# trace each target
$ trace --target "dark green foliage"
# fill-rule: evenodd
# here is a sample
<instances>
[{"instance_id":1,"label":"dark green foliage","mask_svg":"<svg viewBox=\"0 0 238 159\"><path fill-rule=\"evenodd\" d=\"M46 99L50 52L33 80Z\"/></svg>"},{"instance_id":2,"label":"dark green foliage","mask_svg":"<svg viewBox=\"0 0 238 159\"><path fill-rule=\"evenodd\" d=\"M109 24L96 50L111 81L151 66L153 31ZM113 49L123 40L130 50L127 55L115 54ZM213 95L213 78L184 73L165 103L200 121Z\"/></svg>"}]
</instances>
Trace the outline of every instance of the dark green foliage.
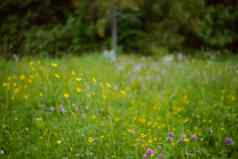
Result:
<instances>
[{"instance_id":1,"label":"dark green foliage","mask_svg":"<svg viewBox=\"0 0 238 159\"><path fill-rule=\"evenodd\" d=\"M122 1L118 1L118 16L119 44L122 49L137 52L148 54L153 54L154 50L162 48L167 48L170 50L184 50L185 48L194 49L225 49L237 51L238 45L238 12L237 8L238 4L237 0L202 0L198 1L190 0L159 0L142 1L136 0L126 0ZM110 47L110 7L110 1L95 0L94 2L83 0L28 0L24 1L16 0L5 0L0 3L0 14L1 18L0 29L0 54L10 56L13 54L25 55L26 54L49 54L55 56L61 55L63 53L79 53L87 51L98 50L106 47Z\"/></svg>"}]
</instances>

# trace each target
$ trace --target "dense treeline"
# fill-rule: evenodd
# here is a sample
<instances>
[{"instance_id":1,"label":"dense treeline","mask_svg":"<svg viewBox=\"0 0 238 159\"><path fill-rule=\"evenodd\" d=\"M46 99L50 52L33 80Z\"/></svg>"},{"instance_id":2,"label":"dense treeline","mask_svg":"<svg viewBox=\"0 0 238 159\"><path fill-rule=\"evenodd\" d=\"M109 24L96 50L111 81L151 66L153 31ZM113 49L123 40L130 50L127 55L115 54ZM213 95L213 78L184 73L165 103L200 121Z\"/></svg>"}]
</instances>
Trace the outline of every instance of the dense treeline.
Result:
<instances>
[{"instance_id":1,"label":"dense treeline","mask_svg":"<svg viewBox=\"0 0 238 159\"><path fill-rule=\"evenodd\" d=\"M99 50L110 47L112 10L116 10L118 30L118 42L121 49L126 50L135 51L148 54L152 54L163 48L171 50L198 49L225 49L237 51L238 45L238 0L201 0L197 1L191 0L122 0L111 3L113 1L97 0L91 1L87 0L6 0L0 2L0 14L1 18L0 25L0 53L3 55L9 55L16 54L20 55L31 54L42 54L59 55L65 53L79 53L87 51Z\"/></svg>"}]
</instances>

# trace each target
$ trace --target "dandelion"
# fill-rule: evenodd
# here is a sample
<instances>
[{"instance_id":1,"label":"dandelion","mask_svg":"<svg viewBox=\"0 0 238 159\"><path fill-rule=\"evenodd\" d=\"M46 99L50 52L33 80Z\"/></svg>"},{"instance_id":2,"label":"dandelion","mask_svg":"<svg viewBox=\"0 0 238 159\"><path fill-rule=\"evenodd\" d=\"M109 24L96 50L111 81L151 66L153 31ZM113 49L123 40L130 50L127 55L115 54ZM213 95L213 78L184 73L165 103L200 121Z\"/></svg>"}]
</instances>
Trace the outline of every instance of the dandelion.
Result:
<instances>
[{"instance_id":1,"label":"dandelion","mask_svg":"<svg viewBox=\"0 0 238 159\"><path fill-rule=\"evenodd\" d=\"M233 139L230 137L226 137L224 141L224 144L227 145L233 145L234 143Z\"/></svg>"},{"instance_id":2,"label":"dandelion","mask_svg":"<svg viewBox=\"0 0 238 159\"><path fill-rule=\"evenodd\" d=\"M152 149L148 148L146 152L146 154L144 154L144 159L147 159L155 154L155 151Z\"/></svg>"},{"instance_id":3,"label":"dandelion","mask_svg":"<svg viewBox=\"0 0 238 159\"><path fill-rule=\"evenodd\" d=\"M66 99L70 97L69 93L67 92L64 93L64 98L66 98Z\"/></svg>"},{"instance_id":4,"label":"dandelion","mask_svg":"<svg viewBox=\"0 0 238 159\"><path fill-rule=\"evenodd\" d=\"M25 75L21 75L19 78L20 80L24 80L26 78Z\"/></svg>"},{"instance_id":5,"label":"dandelion","mask_svg":"<svg viewBox=\"0 0 238 159\"><path fill-rule=\"evenodd\" d=\"M140 117L136 120L140 123L143 124L145 124L146 120L144 117Z\"/></svg>"},{"instance_id":6,"label":"dandelion","mask_svg":"<svg viewBox=\"0 0 238 159\"><path fill-rule=\"evenodd\" d=\"M80 86L78 86L77 85L76 90L79 94L81 91L81 90Z\"/></svg>"},{"instance_id":7,"label":"dandelion","mask_svg":"<svg viewBox=\"0 0 238 159\"><path fill-rule=\"evenodd\" d=\"M94 143L95 139L92 137L88 137L88 143L90 144Z\"/></svg>"},{"instance_id":8,"label":"dandelion","mask_svg":"<svg viewBox=\"0 0 238 159\"><path fill-rule=\"evenodd\" d=\"M28 84L32 84L32 79L29 79L27 80Z\"/></svg>"},{"instance_id":9,"label":"dandelion","mask_svg":"<svg viewBox=\"0 0 238 159\"><path fill-rule=\"evenodd\" d=\"M77 82L80 82L82 79L78 77L76 79Z\"/></svg>"}]
</instances>

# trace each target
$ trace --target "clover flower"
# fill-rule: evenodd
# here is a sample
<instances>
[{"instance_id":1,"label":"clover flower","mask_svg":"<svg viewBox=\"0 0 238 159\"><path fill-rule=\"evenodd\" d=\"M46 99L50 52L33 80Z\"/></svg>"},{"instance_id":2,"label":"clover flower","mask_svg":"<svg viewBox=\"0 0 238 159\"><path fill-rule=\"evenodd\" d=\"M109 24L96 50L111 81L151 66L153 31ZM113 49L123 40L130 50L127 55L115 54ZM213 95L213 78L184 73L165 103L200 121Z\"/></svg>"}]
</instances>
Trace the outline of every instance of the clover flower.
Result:
<instances>
[{"instance_id":1,"label":"clover flower","mask_svg":"<svg viewBox=\"0 0 238 159\"><path fill-rule=\"evenodd\" d=\"M144 159L147 159L155 154L155 151L152 149L148 148L146 152L146 154L144 154Z\"/></svg>"},{"instance_id":2,"label":"clover flower","mask_svg":"<svg viewBox=\"0 0 238 159\"><path fill-rule=\"evenodd\" d=\"M230 137L226 137L224 141L224 144L227 145L233 145L234 143L233 139Z\"/></svg>"}]
</instances>

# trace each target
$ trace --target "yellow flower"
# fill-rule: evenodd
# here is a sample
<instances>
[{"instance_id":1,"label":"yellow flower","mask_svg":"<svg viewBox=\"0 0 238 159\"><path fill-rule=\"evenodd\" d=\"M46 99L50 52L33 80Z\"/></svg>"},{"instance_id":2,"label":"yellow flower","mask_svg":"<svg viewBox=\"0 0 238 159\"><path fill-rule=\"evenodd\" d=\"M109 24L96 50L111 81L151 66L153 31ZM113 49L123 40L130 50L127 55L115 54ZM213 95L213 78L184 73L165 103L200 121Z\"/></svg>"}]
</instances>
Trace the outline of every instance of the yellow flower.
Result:
<instances>
[{"instance_id":1,"label":"yellow flower","mask_svg":"<svg viewBox=\"0 0 238 159\"><path fill-rule=\"evenodd\" d=\"M145 124L146 120L144 117L140 117L136 120L140 123L143 124Z\"/></svg>"},{"instance_id":2,"label":"yellow flower","mask_svg":"<svg viewBox=\"0 0 238 159\"><path fill-rule=\"evenodd\" d=\"M69 96L70 96L68 92L65 92L64 95L65 98L69 98Z\"/></svg>"},{"instance_id":3,"label":"yellow flower","mask_svg":"<svg viewBox=\"0 0 238 159\"><path fill-rule=\"evenodd\" d=\"M92 79L93 84L94 83L96 83L96 80L94 76Z\"/></svg>"},{"instance_id":4,"label":"yellow flower","mask_svg":"<svg viewBox=\"0 0 238 159\"><path fill-rule=\"evenodd\" d=\"M27 82L30 84L32 84L32 79L28 79Z\"/></svg>"},{"instance_id":5,"label":"yellow flower","mask_svg":"<svg viewBox=\"0 0 238 159\"><path fill-rule=\"evenodd\" d=\"M77 82L80 82L82 79L78 77L76 79Z\"/></svg>"},{"instance_id":6,"label":"yellow flower","mask_svg":"<svg viewBox=\"0 0 238 159\"><path fill-rule=\"evenodd\" d=\"M24 80L26 78L25 75L21 75L19 78L20 80Z\"/></svg>"},{"instance_id":7,"label":"yellow flower","mask_svg":"<svg viewBox=\"0 0 238 159\"><path fill-rule=\"evenodd\" d=\"M18 85L15 83L12 84L14 88L15 87Z\"/></svg>"},{"instance_id":8,"label":"yellow flower","mask_svg":"<svg viewBox=\"0 0 238 159\"><path fill-rule=\"evenodd\" d=\"M127 129L128 133L132 133L131 134L135 133L135 130L131 128L129 128Z\"/></svg>"},{"instance_id":9,"label":"yellow flower","mask_svg":"<svg viewBox=\"0 0 238 159\"><path fill-rule=\"evenodd\" d=\"M141 133L140 136L141 138L145 138L147 136L143 133Z\"/></svg>"},{"instance_id":10,"label":"yellow flower","mask_svg":"<svg viewBox=\"0 0 238 159\"><path fill-rule=\"evenodd\" d=\"M95 139L92 137L88 137L88 143L90 144L94 143Z\"/></svg>"},{"instance_id":11,"label":"yellow flower","mask_svg":"<svg viewBox=\"0 0 238 159\"><path fill-rule=\"evenodd\" d=\"M120 90L120 94L124 96L126 96L126 92L124 90Z\"/></svg>"},{"instance_id":12,"label":"yellow flower","mask_svg":"<svg viewBox=\"0 0 238 159\"><path fill-rule=\"evenodd\" d=\"M3 85L3 87L9 87L9 83L4 82Z\"/></svg>"},{"instance_id":13,"label":"yellow flower","mask_svg":"<svg viewBox=\"0 0 238 159\"><path fill-rule=\"evenodd\" d=\"M76 90L79 94L81 91L82 91L79 85L78 87L77 85Z\"/></svg>"},{"instance_id":14,"label":"yellow flower","mask_svg":"<svg viewBox=\"0 0 238 159\"><path fill-rule=\"evenodd\" d=\"M18 87L14 89L14 93L16 94L20 92L20 88Z\"/></svg>"},{"instance_id":15,"label":"yellow flower","mask_svg":"<svg viewBox=\"0 0 238 159\"><path fill-rule=\"evenodd\" d=\"M61 78L59 74L56 73L54 74L55 78L61 79L59 78Z\"/></svg>"},{"instance_id":16,"label":"yellow flower","mask_svg":"<svg viewBox=\"0 0 238 159\"><path fill-rule=\"evenodd\" d=\"M93 115L92 118L94 120L97 118L96 115Z\"/></svg>"},{"instance_id":17,"label":"yellow flower","mask_svg":"<svg viewBox=\"0 0 238 159\"><path fill-rule=\"evenodd\" d=\"M57 140L57 144L61 144L63 142L61 140Z\"/></svg>"},{"instance_id":18,"label":"yellow flower","mask_svg":"<svg viewBox=\"0 0 238 159\"><path fill-rule=\"evenodd\" d=\"M77 75L76 74L74 70L71 72L72 77L73 76Z\"/></svg>"},{"instance_id":19,"label":"yellow flower","mask_svg":"<svg viewBox=\"0 0 238 159\"><path fill-rule=\"evenodd\" d=\"M43 92L40 92L39 96L40 95L41 98L44 94L43 93Z\"/></svg>"},{"instance_id":20,"label":"yellow flower","mask_svg":"<svg viewBox=\"0 0 238 159\"><path fill-rule=\"evenodd\" d=\"M28 100L29 96L27 95L25 95L23 96L25 100Z\"/></svg>"},{"instance_id":21,"label":"yellow flower","mask_svg":"<svg viewBox=\"0 0 238 159\"><path fill-rule=\"evenodd\" d=\"M57 63L53 63L52 62L51 67L56 68L58 67L58 64Z\"/></svg>"},{"instance_id":22,"label":"yellow flower","mask_svg":"<svg viewBox=\"0 0 238 159\"><path fill-rule=\"evenodd\" d=\"M110 83L106 82L105 85L109 88L111 88L112 87Z\"/></svg>"}]
</instances>

